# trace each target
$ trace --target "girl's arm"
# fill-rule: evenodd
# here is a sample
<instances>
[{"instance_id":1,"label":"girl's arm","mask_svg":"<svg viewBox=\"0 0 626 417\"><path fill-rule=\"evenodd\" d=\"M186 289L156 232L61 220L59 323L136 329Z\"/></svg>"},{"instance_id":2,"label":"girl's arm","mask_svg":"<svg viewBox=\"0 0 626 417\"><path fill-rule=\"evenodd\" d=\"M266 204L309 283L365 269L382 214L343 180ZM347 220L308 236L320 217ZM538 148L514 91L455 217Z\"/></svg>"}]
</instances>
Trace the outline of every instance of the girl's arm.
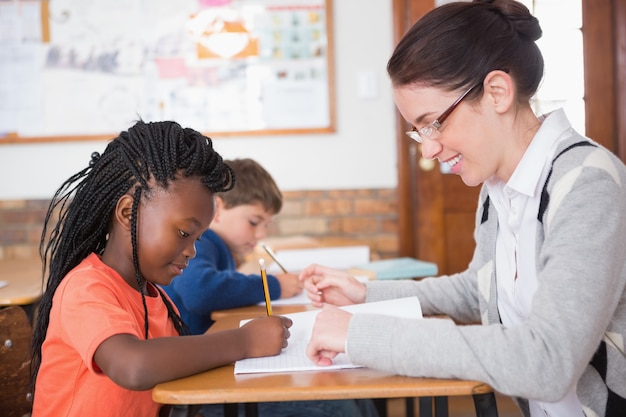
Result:
<instances>
[{"instance_id":1,"label":"girl's arm","mask_svg":"<svg viewBox=\"0 0 626 417\"><path fill-rule=\"evenodd\" d=\"M96 350L94 358L96 366L115 383L127 389L136 390L150 389L159 383L191 375L234 362L240 359L276 355L287 345L287 340L290 334L288 329L292 323L290 319L278 316L271 316L252 320L240 328L194 336L166 337L143 340L129 334L118 334L105 339Z\"/></svg>"}]
</instances>

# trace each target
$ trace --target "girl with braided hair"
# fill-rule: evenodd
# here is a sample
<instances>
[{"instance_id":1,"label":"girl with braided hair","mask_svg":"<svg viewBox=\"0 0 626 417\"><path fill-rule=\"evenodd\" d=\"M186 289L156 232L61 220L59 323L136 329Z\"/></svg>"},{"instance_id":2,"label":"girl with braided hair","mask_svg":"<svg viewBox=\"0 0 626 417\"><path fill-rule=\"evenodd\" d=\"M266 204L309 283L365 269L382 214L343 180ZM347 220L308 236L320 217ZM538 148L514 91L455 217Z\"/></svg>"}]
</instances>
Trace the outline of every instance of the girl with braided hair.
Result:
<instances>
[{"instance_id":1,"label":"girl with braided hair","mask_svg":"<svg viewBox=\"0 0 626 417\"><path fill-rule=\"evenodd\" d=\"M210 139L193 130L171 122L145 123L140 121L108 144L103 154L93 153L89 166L72 176L58 189L49 206L43 229L40 251L48 276L34 331L32 360L34 391L33 416L158 416L160 405L151 400L151 388L158 383L193 374L244 358L274 355L287 345L291 320L277 316L259 318L238 329L202 335L190 335L172 302L158 286L168 284L181 273L195 254L195 242L208 228L214 214L214 194L232 189L235 180L233 172L213 148Z\"/></svg>"},{"instance_id":2,"label":"girl with braided hair","mask_svg":"<svg viewBox=\"0 0 626 417\"><path fill-rule=\"evenodd\" d=\"M307 353L318 364L328 364L337 353L347 351L353 363L406 375L479 380L516 399L525 417L616 417L626 415L626 257L624 253L626 230L626 168L620 159L594 141L574 131L562 108L543 115L535 114L530 101L543 78L543 59L536 43L543 33L537 20L522 3L512 0L476 0L445 3L426 14L404 35L387 64L397 108L410 126L406 135L420 144L424 159L436 159L469 186L482 186L475 217L475 250L468 268L455 274L416 281L373 281L363 284L344 273L317 265L305 269L300 276L314 305L329 304L342 305L417 295L425 315L446 315L453 319L406 320L377 315L353 315L333 306L319 312Z\"/></svg>"}]
</instances>

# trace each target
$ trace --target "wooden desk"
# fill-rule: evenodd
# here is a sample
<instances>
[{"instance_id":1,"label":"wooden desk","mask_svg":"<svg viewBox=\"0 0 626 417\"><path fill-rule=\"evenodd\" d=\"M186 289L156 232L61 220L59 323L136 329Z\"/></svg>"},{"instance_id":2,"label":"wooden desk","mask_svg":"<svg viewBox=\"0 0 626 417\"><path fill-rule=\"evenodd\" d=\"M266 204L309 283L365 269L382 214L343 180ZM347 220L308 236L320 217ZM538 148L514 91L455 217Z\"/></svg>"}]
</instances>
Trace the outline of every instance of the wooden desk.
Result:
<instances>
[{"instance_id":1,"label":"wooden desk","mask_svg":"<svg viewBox=\"0 0 626 417\"><path fill-rule=\"evenodd\" d=\"M0 288L0 307L18 305L24 308L32 322L34 311L41 298L43 292L42 281L42 266L40 258L29 258L23 259L0 260L0 281L4 281L9 282L7 286Z\"/></svg>"},{"instance_id":2,"label":"wooden desk","mask_svg":"<svg viewBox=\"0 0 626 417\"><path fill-rule=\"evenodd\" d=\"M472 395L475 403L477 415L483 417L497 416L496 400L491 387L481 382L427 378L416 378L401 376L366 368L352 369L234 375L234 363L222 367L185 378L159 384L153 390L152 397L157 403L176 405L172 410L170 417L186 416L187 410L186 406L194 404L215 404L252 403L274 401L326 400L338 399L426 397ZM211 332L236 327L244 316L240 314L225 317L217 321L209 330ZM248 415L255 415L256 411L255 407L247 407Z\"/></svg>"},{"instance_id":3,"label":"wooden desk","mask_svg":"<svg viewBox=\"0 0 626 417\"><path fill-rule=\"evenodd\" d=\"M230 309L212 311L211 319L215 321L221 320L232 315L239 316L243 318L249 318L258 317L266 315L266 309L264 305L251 305L253 306L248 306ZM277 305L272 304L272 313L275 315L282 315L306 311L312 310L316 309L310 304Z\"/></svg>"}]
</instances>

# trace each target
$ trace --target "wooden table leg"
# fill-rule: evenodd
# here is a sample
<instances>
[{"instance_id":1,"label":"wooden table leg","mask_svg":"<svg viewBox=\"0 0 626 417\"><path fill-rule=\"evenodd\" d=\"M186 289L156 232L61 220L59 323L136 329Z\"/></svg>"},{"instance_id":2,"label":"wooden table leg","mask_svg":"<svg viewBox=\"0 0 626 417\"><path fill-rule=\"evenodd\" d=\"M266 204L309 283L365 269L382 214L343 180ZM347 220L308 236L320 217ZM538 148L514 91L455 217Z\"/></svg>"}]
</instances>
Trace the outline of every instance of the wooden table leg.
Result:
<instances>
[{"instance_id":1,"label":"wooden table leg","mask_svg":"<svg viewBox=\"0 0 626 417\"><path fill-rule=\"evenodd\" d=\"M486 394L477 394L473 395L473 398L477 417L498 417L497 405L495 395L494 393L488 393Z\"/></svg>"}]
</instances>

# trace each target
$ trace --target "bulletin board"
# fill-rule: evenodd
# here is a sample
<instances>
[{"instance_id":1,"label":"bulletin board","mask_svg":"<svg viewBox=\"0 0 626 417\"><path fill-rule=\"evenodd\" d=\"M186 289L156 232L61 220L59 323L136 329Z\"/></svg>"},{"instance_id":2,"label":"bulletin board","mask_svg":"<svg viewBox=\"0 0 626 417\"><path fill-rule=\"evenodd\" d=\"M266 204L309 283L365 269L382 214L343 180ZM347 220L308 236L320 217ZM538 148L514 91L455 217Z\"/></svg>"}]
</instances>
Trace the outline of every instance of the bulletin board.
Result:
<instances>
[{"instance_id":1,"label":"bulletin board","mask_svg":"<svg viewBox=\"0 0 626 417\"><path fill-rule=\"evenodd\" d=\"M300 134L334 132L335 124L331 0L0 0L0 144L9 143L111 139L138 121L173 120L211 136Z\"/></svg>"}]
</instances>

